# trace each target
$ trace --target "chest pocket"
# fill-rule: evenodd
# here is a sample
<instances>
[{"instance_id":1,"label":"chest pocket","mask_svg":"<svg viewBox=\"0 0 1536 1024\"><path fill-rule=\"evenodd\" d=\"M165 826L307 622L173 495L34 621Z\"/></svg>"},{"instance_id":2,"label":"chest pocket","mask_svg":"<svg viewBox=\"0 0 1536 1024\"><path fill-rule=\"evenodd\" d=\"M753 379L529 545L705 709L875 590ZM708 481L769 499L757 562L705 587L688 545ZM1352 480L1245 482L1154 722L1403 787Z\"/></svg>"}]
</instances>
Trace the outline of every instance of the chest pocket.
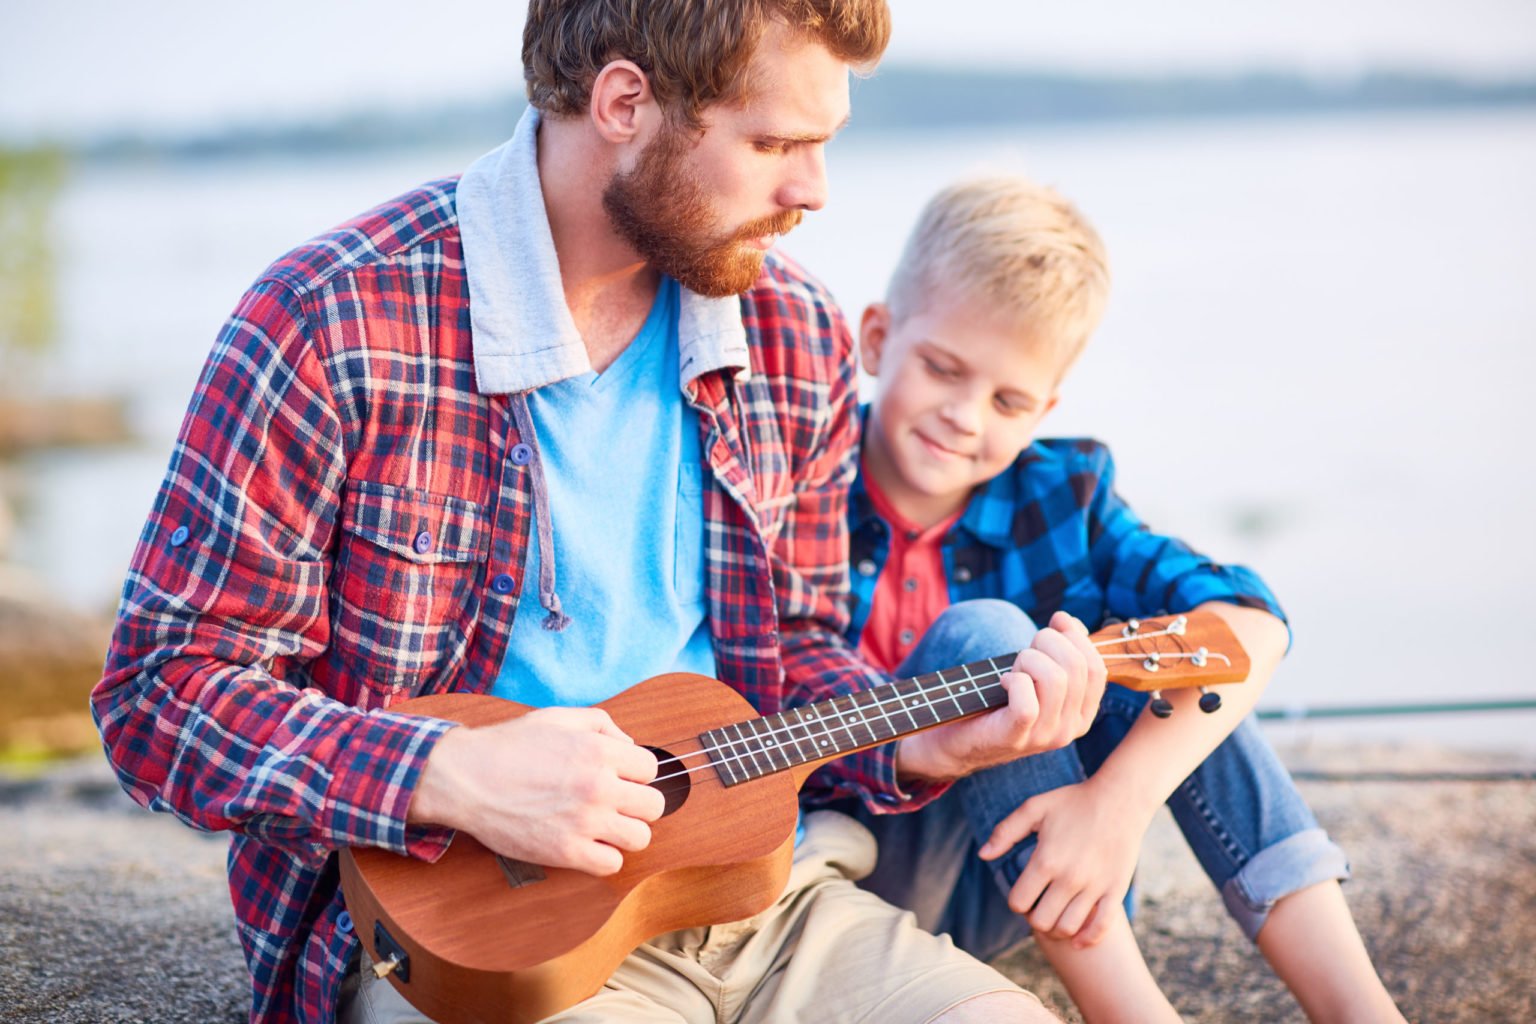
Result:
<instances>
[{"instance_id":1,"label":"chest pocket","mask_svg":"<svg viewBox=\"0 0 1536 1024\"><path fill-rule=\"evenodd\" d=\"M421 692L432 679L451 668L460 655L489 550L489 519L485 507L461 498L361 480L353 483L344 501L340 546L332 589L333 644L345 646L358 673L369 686L390 691Z\"/></svg>"}]
</instances>

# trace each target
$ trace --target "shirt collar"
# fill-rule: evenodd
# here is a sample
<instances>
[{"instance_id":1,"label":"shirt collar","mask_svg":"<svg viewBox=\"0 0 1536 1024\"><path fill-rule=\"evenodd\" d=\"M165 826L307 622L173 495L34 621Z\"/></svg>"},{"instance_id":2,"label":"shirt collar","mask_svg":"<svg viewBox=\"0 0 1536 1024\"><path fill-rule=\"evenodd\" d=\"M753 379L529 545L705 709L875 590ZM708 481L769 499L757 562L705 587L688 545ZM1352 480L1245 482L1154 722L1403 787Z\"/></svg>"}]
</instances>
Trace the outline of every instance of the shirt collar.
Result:
<instances>
[{"instance_id":1,"label":"shirt collar","mask_svg":"<svg viewBox=\"0 0 1536 1024\"><path fill-rule=\"evenodd\" d=\"M592 371L588 354L566 303L537 168L538 111L529 106L508 142L475 161L460 178L455 199L468 283L474 364L478 389L487 394L524 392ZM679 309L680 388L706 371L730 369L743 382L750 376L750 357L738 299L704 297L683 288Z\"/></svg>"},{"instance_id":2,"label":"shirt collar","mask_svg":"<svg viewBox=\"0 0 1536 1024\"><path fill-rule=\"evenodd\" d=\"M1013 523L1016 512L1022 507L1021 478L1020 467L1033 459L1032 448L1025 450L1022 456L1000 474L980 486L970 500L959 525L982 542L1004 550L1013 544Z\"/></svg>"}]
</instances>

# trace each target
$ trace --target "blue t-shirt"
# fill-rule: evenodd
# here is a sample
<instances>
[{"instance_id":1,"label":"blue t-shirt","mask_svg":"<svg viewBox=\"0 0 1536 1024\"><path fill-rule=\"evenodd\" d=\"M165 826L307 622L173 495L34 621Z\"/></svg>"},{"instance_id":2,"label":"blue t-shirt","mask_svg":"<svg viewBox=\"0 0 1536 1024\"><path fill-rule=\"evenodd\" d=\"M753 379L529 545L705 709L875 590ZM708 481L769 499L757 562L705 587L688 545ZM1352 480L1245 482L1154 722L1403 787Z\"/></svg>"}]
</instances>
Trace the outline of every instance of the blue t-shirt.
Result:
<instances>
[{"instance_id":1,"label":"blue t-shirt","mask_svg":"<svg viewBox=\"0 0 1536 1024\"><path fill-rule=\"evenodd\" d=\"M556 573L556 591L571 622L561 633L544 629L545 610L538 604L539 556L537 543L529 543L522 594L507 652L492 693L532 706L587 705L600 702L651 676L676 670L716 675L705 604L703 550L703 483L697 412L686 405L679 383L678 284L665 277L647 319L634 340L602 374L589 373L540 388L527 396L547 483Z\"/></svg>"}]
</instances>

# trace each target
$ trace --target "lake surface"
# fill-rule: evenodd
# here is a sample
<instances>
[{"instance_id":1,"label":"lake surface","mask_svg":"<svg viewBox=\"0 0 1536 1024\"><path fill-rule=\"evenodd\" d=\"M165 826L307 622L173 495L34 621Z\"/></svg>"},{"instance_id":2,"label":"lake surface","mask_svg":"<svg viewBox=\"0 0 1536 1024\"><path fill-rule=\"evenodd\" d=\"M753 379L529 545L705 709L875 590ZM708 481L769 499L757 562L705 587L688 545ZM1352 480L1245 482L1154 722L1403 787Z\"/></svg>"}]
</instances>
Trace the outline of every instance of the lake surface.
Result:
<instances>
[{"instance_id":1,"label":"lake surface","mask_svg":"<svg viewBox=\"0 0 1536 1024\"><path fill-rule=\"evenodd\" d=\"M963 174L992 170L1023 171L1062 189L1094 220L1109 245L1115 280L1110 312L1045 430L1102 437L1117 451L1122 492L1155 527L1180 534L1220 559L1255 566L1280 594L1296 630L1293 651L1263 706L1536 697L1525 599L1536 571L1533 375L1536 353L1536 111L1345 117L850 134L831 147L832 202L787 240L784 248L826 281L855 321L863 304L879 297L906 231L927 195ZM456 172L498 139L476 147L349 157L82 168L70 179L56 212L62 336L47 368L48 383L129 394L142 443L120 449L49 454L29 462L17 547L73 603L98 608L113 601L200 367L225 315L265 265L292 245L426 179ZM1440 739L1470 746L1536 748L1536 712L1273 727L1281 734Z\"/></svg>"}]
</instances>

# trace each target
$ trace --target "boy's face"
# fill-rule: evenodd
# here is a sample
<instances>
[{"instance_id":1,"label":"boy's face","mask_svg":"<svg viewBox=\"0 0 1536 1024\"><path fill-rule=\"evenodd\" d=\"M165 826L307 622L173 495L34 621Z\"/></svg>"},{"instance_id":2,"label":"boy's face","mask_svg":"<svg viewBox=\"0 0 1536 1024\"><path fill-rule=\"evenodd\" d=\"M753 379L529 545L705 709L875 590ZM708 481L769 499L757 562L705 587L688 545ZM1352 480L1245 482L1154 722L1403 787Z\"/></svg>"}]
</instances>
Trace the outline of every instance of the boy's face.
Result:
<instances>
[{"instance_id":1,"label":"boy's face","mask_svg":"<svg viewBox=\"0 0 1536 1024\"><path fill-rule=\"evenodd\" d=\"M975 487L1004 471L1030 442L1041 419L1056 403L1060 364L1053 347L1020 328L1004 326L981 314L974 303L961 298L934 302L895 323L883 303L866 308L861 325L861 353L865 370L877 378L864 444L864 468L900 513L923 526L938 522L963 507Z\"/></svg>"},{"instance_id":2,"label":"boy's face","mask_svg":"<svg viewBox=\"0 0 1536 1024\"><path fill-rule=\"evenodd\" d=\"M819 43L800 39L776 23L766 31L751 60L749 95L743 104L719 103L705 110L702 136L666 125L657 132L631 168L615 176L606 189L603 204L616 228L646 261L701 294L720 296L745 292L758 277L766 252L778 238L798 224L804 211L821 209L827 198L824 146L846 121L849 113L848 66Z\"/></svg>"}]
</instances>

